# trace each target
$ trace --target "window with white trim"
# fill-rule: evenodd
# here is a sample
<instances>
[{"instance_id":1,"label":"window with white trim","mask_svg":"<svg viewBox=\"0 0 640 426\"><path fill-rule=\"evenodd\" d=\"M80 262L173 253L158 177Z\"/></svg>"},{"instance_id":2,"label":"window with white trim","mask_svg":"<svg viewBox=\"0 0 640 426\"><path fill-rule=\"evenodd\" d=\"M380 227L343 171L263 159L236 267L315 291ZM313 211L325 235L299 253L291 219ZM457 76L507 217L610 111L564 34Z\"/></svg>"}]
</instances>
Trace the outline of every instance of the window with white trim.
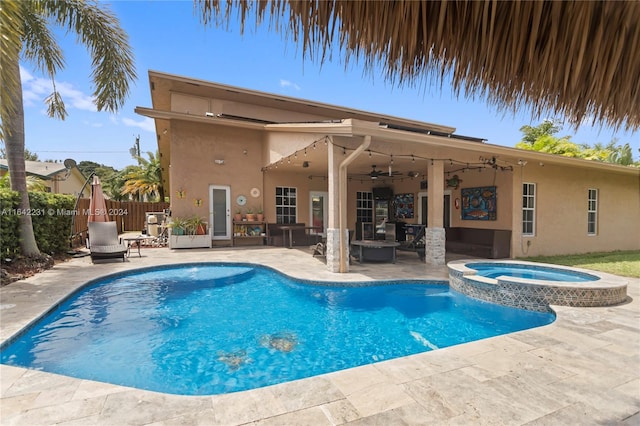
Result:
<instances>
[{"instance_id":1,"label":"window with white trim","mask_svg":"<svg viewBox=\"0 0 640 426\"><path fill-rule=\"evenodd\" d=\"M294 187L276 187L276 222L279 224L283 224L296 223L297 219L297 189Z\"/></svg>"},{"instance_id":2,"label":"window with white trim","mask_svg":"<svg viewBox=\"0 0 640 426\"><path fill-rule=\"evenodd\" d=\"M535 205L536 185L533 183L523 183L522 202L522 235L527 236L531 236L535 235Z\"/></svg>"},{"instance_id":3,"label":"window with white trim","mask_svg":"<svg viewBox=\"0 0 640 426\"><path fill-rule=\"evenodd\" d=\"M356 198L357 202L356 207L356 215L357 221L364 222L373 222L373 192L356 191Z\"/></svg>"},{"instance_id":4,"label":"window with white trim","mask_svg":"<svg viewBox=\"0 0 640 426\"><path fill-rule=\"evenodd\" d=\"M588 191L588 229L587 231L588 235L597 235L597 221L598 193L597 189L590 188Z\"/></svg>"}]
</instances>

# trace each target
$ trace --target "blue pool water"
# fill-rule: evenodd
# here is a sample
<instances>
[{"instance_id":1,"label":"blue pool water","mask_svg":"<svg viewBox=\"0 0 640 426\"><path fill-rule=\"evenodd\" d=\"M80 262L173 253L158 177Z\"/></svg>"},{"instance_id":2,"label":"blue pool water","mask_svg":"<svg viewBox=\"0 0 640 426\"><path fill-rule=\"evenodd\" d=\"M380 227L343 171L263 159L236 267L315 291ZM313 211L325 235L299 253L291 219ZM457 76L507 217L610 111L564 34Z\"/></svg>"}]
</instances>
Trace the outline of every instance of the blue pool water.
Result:
<instances>
[{"instance_id":1,"label":"blue pool water","mask_svg":"<svg viewBox=\"0 0 640 426\"><path fill-rule=\"evenodd\" d=\"M507 276L531 279L551 281L580 282L594 281L600 279L596 276L576 271L574 272L554 268L526 265L491 263L469 263L464 266L478 271L477 275L495 279L500 276Z\"/></svg>"},{"instance_id":2,"label":"blue pool water","mask_svg":"<svg viewBox=\"0 0 640 426\"><path fill-rule=\"evenodd\" d=\"M176 267L162 267L101 280L87 285L0 351L1 363L172 394L207 395L240 391L404 356L548 324L554 321L555 315L511 308L479 301L450 290L446 283L410 282L351 288L334 285L329 286L292 280L270 269L248 264L192 264Z\"/></svg>"}]
</instances>

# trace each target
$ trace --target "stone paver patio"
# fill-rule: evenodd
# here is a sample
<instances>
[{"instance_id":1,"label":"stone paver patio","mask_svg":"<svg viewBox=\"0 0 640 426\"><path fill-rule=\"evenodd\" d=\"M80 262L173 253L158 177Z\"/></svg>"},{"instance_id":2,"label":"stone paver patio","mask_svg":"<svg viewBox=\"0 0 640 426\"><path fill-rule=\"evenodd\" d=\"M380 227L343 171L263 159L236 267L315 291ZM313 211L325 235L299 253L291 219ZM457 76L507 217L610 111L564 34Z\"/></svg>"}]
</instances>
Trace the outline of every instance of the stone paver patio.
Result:
<instances>
[{"instance_id":1,"label":"stone paver patio","mask_svg":"<svg viewBox=\"0 0 640 426\"><path fill-rule=\"evenodd\" d=\"M629 299L623 305L601 308L554 307L558 319L548 326L263 388L230 394L201 397L169 395L78 379L0 364L0 424L5 425L332 425L342 424L359 425L490 424L503 425L608 424L640 425L640 279L627 279ZM294 277L322 280L344 281L406 278L447 279L446 267L429 267L419 263L414 253L400 253L397 264L353 264L349 274L333 274L307 250L271 248L215 249L171 251L165 248L142 248L142 258L135 254L125 262L108 262L92 265L88 257L75 259L31 278L0 288L0 340L5 341L88 280L106 274L153 265L205 261L248 261L273 267Z\"/></svg>"}]
</instances>

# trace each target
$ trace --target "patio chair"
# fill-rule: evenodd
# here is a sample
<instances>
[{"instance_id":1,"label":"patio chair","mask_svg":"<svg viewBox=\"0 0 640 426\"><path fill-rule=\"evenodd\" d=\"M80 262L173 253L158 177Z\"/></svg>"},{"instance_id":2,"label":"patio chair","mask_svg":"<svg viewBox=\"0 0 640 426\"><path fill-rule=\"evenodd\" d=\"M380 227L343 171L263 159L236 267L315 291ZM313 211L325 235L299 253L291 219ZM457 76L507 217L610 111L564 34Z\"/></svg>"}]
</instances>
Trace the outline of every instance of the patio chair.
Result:
<instances>
[{"instance_id":1,"label":"patio chair","mask_svg":"<svg viewBox=\"0 0 640 426\"><path fill-rule=\"evenodd\" d=\"M96 259L121 258L125 261L125 256L128 251L128 247L119 240L116 222L88 222L88 228L89 236L88 241L91 259L93 263Z\"/></svg>"},{"instance_id":2,"label":"patio chair","mask_svg":"<svg viewBox=\"0 0 640 426\"><path fill-rule=\"evenodd\" d=\"M421 259L425 257L425 241L424 241L426 226L421 226L418 231L414 237L411 241L403 242L395 249L405 251L411 251L416 252Z\"/></svg>"}]
</instances>

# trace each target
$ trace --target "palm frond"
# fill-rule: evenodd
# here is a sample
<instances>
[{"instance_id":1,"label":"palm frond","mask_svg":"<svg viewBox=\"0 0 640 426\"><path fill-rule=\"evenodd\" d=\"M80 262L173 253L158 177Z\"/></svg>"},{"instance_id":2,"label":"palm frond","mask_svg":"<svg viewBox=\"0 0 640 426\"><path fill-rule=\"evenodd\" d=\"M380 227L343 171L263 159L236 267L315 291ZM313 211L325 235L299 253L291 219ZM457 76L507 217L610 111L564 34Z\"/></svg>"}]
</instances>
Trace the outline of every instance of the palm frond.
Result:
<instances>
[{"instance_id":1,"label":"palm frond","mask_svg":"<svg viewBox=\"0 0 640 426\"><path fill-rule=\"evenodd\" d=\"M472 98L479 96L502 109L530 108L536 117L548 114L566 117L575 127L586 120L605 123L615 128L640 129L640 86L637 81L640 68L640 1L585 1L569 2L549 0L528 1L418 1L284 0L228 1L223 7L218 0L196 0L203 23L220 25L232 19L232 10L238 10L243 29L247 20L254 19L258 23L270 15L272 27L302 46L303 56L322 61L335 50L344 55L345 67L352 61L361 61L368 72L382 65L387 79L398 84L416 85L424 80L441 83L447 78L451 78L454 93Z\"/></svg>"},{"instance_id":2,"label":"palm frond","mask_svg":"<svg viewBox=\"0 0 640 426\"><path fill-rule=\"evenodd\" d=\"M92 60L92 77L95 87L93 95L98 110L116 111L123 106L130 89L130 82L136 78L136 73L132 50L129 44L127 35L120 26L119 21L105 5L81 0L68 0L64 1L50 0L43 0L42 4L46 15L56 20L61 26L76 32L80 41L88 47Z\"/></svg>"}]
</instances>

